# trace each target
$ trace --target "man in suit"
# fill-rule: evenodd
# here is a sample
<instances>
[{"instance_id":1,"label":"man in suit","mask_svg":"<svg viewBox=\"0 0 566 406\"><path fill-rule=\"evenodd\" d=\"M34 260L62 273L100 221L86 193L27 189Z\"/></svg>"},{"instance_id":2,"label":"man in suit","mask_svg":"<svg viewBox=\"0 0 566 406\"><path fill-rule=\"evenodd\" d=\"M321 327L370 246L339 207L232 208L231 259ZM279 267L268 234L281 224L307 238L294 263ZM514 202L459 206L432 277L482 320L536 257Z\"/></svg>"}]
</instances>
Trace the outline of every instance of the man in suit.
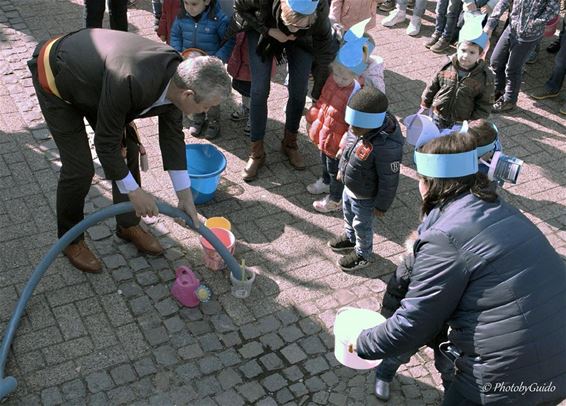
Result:
<instances>
[{"instance_id":1,"label":"man in suit","mask_svg":"<svg viewBox=\"0 0 566 406\"><path fill-rule=\"evenodd\" d=\"M218 104L230 94L230 79L220 60L212 57L201 57L185 60L173 48L131 33L99 29L85 29L39 44L28 64L41 109L48 127L59 150L62 165L57 190L57 217L59 238L84 218L84 202L94 175L94 167L84 123L85 117L94 130L94 145L106 177L112 181L113 203L131 200L136 212L117 216L117 236L131 242L142 252L159 255L163 250L157 239L139 226L139 216L154 216L158 214L155 198L140 187L139 164L139 139L135 130L129 124L134 118L159 116L159 141L164 169L168 171L179 200L179 207L192 217L193 223L198 224L198 217L190 189L190 179L187 172L181 114L201 113ZM101 263L89 249L81 236L65 249L64 253L75 267L86 272L101 272Z\"/></svg>"}]
</instances>

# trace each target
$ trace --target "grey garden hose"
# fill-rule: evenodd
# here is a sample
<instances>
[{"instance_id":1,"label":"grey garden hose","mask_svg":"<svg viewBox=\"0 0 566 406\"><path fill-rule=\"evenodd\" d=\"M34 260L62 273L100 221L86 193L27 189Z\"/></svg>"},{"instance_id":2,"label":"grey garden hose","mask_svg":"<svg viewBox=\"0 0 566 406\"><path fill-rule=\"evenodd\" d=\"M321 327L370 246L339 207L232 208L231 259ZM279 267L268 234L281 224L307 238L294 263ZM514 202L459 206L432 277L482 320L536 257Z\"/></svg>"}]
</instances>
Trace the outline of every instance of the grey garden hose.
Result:
<instances>
[{"instance_id":1,"label":"grey garden hose","mask_svg":"<svg viewBox=\"0 0 566 406\"><path fill-rule=\"evenodd\" d=\"M23 291L17 303L13 314L7 326L0 348L0 400L2 400L15 390L17 383L16 378L9 376L4 378L4 371L12 342L21 317L34 290L48 268L55 259L66 247L91 226L111 217L134 211L132 203L124 202L104 208L90 215L71 229L54 244L34 270ZM210 242L224 260L228 268L237 280L241 279L241 269L239 264L220 240L204 224L199 224L197 232ZM190 227L194 229L192 220L186 213L165 203L157 203L159 212L173 218L180 218Z\"/></svg>"}]
</instances>

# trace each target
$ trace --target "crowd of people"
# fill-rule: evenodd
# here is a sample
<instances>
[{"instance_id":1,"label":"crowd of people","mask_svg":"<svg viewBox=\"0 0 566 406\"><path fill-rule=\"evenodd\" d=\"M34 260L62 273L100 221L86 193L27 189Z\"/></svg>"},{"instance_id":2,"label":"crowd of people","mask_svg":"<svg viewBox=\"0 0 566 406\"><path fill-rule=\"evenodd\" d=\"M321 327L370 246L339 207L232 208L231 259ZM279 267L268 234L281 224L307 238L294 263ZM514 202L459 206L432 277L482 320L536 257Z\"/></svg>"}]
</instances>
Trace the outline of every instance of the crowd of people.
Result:
<instances>
[{"instance_id":1,"label":"crowd of people","mask_svg":"<svg viewBox=\"0 0 566 406\"><path fill-rule=\"evenodd\" d=\"M183 114L189 116L189 134L213 140L220 135L219 107L234 88L243 102L230 118L246 123L243 133L249 136L250 156L241 174L244 181L254 181L268 158L264 146L272 75L276 64L288 65L288 97L282 131L281 149L294 169L303 170L306 165L297 140L301 120L306 117L308 137L320 151L321 177L306 187L308 193L325 196L312 204L321 213L343 210L344 232L326 243L334 251L345 254L336 264L344 271L355 272L371 264L373 252L373 216L384 217L396 195L405 140L400 123L389 110L383 58L372 54L379 42L366 32L377 23L376 10L390 8L392 1L349 0L234 0L231 16L217 0L154 0L155 28L161 43L127 32L126 1L113 1L111 27L118 31L100 29L104 1L85 0L87 29L40 43L28 64L44 118L59 150L62 163L57 191L57 217L59 237L83 219L85 199L95 173L83 119L92 125L96 150L106 176L112 183L114 203L131 200L136 212L117 217L117 235L147 254L158 255L164 250L157 239L138 225L140 216L157 216L155 198L141 188L140 157L145 151L133 120L140 117L159 116L159 142L164 164L182 208L197 225L199 220L191 192L184 147ZM428 343L434 350L436 366L442 377L445 391L444 406L460 405L557 402L566 395L566 266L542 233L521 213L496 194L500 179L492 175L502 149L497 128L490 120L490 114L514 110L519 92L523 67L541 39L547 23L560 12L558 0L497 0L484 1L438 0L435 31L427 45L433 52L444 52L456 38L456 52L431 80L421 96L420 113L427 111L436 131L424 132L416 142L414 158L419 177L422 223L408 244L408 250L389 283L381 311L389 318L382 325L362 332L350 350L367 359L384 359L376 370L375 396L389 400L389 385L398 369L419 347ZM405 20L408 6L414 7L407 34L418 35L427 0L399 0L381 24L391 27ZM75 267L86 272L102 272L102 265L80 236L63 251ZM564 35L559 36L555 69L538 98L557 97L566 73ZM556 390L519 392L498 389L496 383L530 385L550 382ZM484 59L497 23L506 9L510 15L488 63ZM312 105L305 111L310 75L313 79Z\"/></svg>"}]
</instances>

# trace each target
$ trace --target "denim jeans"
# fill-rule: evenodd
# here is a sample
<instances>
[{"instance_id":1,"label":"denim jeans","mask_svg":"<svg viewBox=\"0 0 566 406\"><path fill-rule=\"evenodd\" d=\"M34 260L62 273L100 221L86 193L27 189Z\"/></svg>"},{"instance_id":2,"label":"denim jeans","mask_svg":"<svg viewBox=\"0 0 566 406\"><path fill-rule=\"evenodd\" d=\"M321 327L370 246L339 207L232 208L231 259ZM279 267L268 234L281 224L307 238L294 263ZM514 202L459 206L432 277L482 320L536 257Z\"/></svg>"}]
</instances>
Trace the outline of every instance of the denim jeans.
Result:
<instances>
[{"instance_id":1,"label":"denim jeans","mask_svg":"<svg viewBox=\"0 0 566 406\"><path fill-rule=\"evenodd\" d=\"M438 0L435 12L436 16L435 27L435 35L439 35L443 38L449 41L452 41L455 34L459 17L463 7L463 3L462 0Z\"/></svg>"},{"instance_id":2,"label":"denim jeans","mask_svg":"<svg viewBox=\"0 0 566 406\"><path fill-rule=\"evenodd\" d=\"M373 250L373 229L372 225L374 205L374 199L354 199L347 194L345 188L342 195L345 227L345 232L350 241L355 243L355 250L357 254L369 261Z\"/></svg>"},{"instance_id":3,"label":"denim jeans","mask_svg":"<svg viewBox=\"0 0 566 406\"><path fill-rule=\"evenodd\" d=\"M490 62L492 68L495 73L495 92L504 93L504 101L516 103L520 89L523 69L531 51L534 49L539 41L525 42L521 42L517 39L516 35L511 32L511 27L509 24L501 35L493 51Z\"/></svg>"},{"instance_id":4,"label":"denim jeans","mask_svg":"<svg viewBox=\"0 0 566 406\"><path fill-rule=\"evenodd\" d=\"M564 35L564 28L560 32L560 49L555 58L554 66L550 77L546 83L545 86L547 89L553 92L560 92L566 73L566 35Z\"/></svg>"},{"instance_id":5,"label":"denim jeans","mask_svg":"<svg viewBox=\"0 0 566 406\"><path fill-rule=\"evenodd\" d=\"M384 358L380 364L375 368L376 378L386 382L391 382L400 366L405 363L407 363L415 352L409 352L393 357ZM435 367L440 374L443 382L444 390L446 391L450 388L455 372L453 364L447 357L443 355L436 346L434 349L434 361Z\"/></svg>"},{"instance_id":6,"label":"denim jeans","mask_svg":"<svg viewBox=\"0 0 566 406\"><path fill-rule=\"evenodd\" d=\"M330 185L330 199L335 202L339 202L342 198L343 191L344 187L343 183L336 179L338 171L339 160L327 156L321 151L322 175L323 183Z\"/></svg>"},{"instance_id":7,"label":"denim jeans","mask_svg":"<svg viewBox=\"0 0 566 406\"><path fill-rule=\"evenodd\" d=\"M108 0L110 27L112 30L128 31L127 10L127 0ZM86 28L102 28L102 26L106 4L106 0L85 0L85 24Z\"/></svg>"},{"instance_id":8,"label":"denim jeans","mask_svg":"<svg viewBox=\"0 0 566 406\"><path fill-rule=\"evenodd\" d=\"M270 86L272 66L272 58L267 58L263 61L256 51L260 34L254 30L247 31L251 77L250 112L251 132L250 137L252 142L262 140L265 135L268 111L267 102L270 91ZM293 133L298 131L303 113L308 87L308 79L312 64L313 55L291 43L286 44L286 53L288 62L289 78L288 91L289 95L286 108L286 115L285 128Z\"/></svg>"},{"instance_id":9,"label":"denim jeans","mask_svg":"<svg viewBox=\"0 0 566 406\"><path fill-rule=\"evenodd\" d=\"M415 17L422 17L424 14L426 10L426 1L428 0L415 0L413 11L412 15ZM403 11L406 11L408 2L408 0L396 0L396 4L397 8Z\"/></svg>"}]
</instances>

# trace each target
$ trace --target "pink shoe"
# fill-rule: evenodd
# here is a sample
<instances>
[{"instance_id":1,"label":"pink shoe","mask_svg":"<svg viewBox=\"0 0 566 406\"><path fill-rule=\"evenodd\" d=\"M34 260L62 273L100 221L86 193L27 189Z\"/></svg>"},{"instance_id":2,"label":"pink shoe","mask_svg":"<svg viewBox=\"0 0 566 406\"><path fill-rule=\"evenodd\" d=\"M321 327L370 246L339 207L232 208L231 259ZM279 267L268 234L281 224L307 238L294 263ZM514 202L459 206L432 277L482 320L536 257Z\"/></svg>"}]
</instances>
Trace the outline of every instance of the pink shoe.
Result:
<instances>
[{"instance_id":1,"label":"pink shoe","mask_svg":"<svg viewBox=\"0 0 566 406\"><path fill-rule=\"evenodd\" d=\"M329 195L328 195L322 199L313 202L313 206L315 210L322 213L326 213L341 210L342 208L342 202L341 200L337 202L331 200Z\"/></svg>"}]
</instances>

